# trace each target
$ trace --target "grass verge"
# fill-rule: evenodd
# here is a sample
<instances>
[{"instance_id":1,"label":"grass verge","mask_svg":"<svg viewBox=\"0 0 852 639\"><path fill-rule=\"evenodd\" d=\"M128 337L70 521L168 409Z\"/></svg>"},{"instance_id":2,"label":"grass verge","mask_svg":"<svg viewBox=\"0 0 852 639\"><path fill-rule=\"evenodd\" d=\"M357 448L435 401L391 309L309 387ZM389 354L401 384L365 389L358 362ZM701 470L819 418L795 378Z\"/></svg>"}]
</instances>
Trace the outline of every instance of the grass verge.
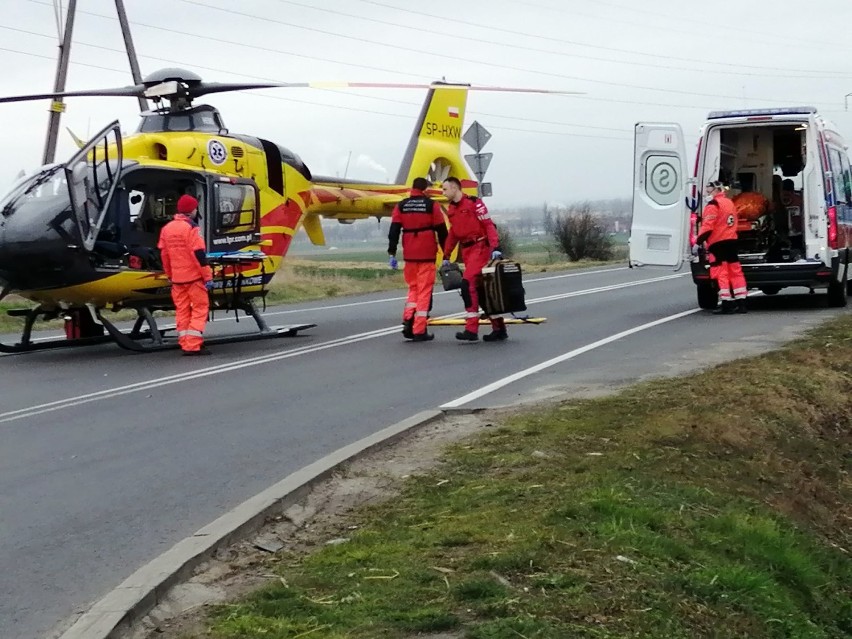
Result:
<instances>
[{"instance_id":1,"label":"grass verge","mask_svg":"<svg viewBox=\"0 0 852 639\"><path fill-rule=\"evenodd\" d=\"M326 639L405 638L440 632L469 639L664 638L769 638L834 639L852 636L852 431L852 319L842 317L779 352L718 367L701 375L646 383L608 398L565 403L520 415L474 439L450 449L439 469L406 481L398 498L357 511L342 527L349 540L306 555L279 554L264 568L277 576L271 584L238 603L215 607L206 636L221 639L322 637Z\"/></svg>"}]
</instances>

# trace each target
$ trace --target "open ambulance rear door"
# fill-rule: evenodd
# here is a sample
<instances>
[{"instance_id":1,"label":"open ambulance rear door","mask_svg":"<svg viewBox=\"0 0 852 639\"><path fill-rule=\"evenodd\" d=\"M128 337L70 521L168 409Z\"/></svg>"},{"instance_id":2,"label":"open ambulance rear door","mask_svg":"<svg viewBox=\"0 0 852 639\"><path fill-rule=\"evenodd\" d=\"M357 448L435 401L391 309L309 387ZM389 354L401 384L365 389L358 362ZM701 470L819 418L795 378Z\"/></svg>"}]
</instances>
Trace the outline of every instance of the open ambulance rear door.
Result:
<instances>
[{"instance_id":1,"label":"open ambulance rear door","mask_svg":"<svg viewBox=\"0 0 852 639\"><path fill-rule=\"evenodd\" d=\"M687 251L686 242L689 220L684 203L686 178L685 147L681 128L678 124L638 123L635 127L633 206L631 232L629 244L629 259L631 265L669 266L678 269L682 264Z\"/></svg>"}]
</instances>

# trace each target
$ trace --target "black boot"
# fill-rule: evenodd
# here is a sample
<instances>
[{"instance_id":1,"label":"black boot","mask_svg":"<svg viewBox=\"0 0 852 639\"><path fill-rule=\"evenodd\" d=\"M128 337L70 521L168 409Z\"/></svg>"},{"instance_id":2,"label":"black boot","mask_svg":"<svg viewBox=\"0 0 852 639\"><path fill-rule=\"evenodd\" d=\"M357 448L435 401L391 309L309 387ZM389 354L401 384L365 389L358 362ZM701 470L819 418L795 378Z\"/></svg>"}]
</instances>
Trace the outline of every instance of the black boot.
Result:
<instances>
[{"instance_id":1,"label":"black boot","mask_svg":"<svg viewBox=\"0 0 852 639\"><path fill-rule=\"evenodd\" d=\"M483 336L483 341L488 342L502 341L508 339L508 335L506 329L502 327L502 329L493 330L491 333Z\"/></svg>"},{"instance_id":2,"label":"black boot","mask_svg":"<svg viewBox=\"0 0 852 639\"><path fill-rule=\"evenodd\" d=\"M736 302L736 312L740 314L745 314L748 312L747 305L747 299L737 299Z\"/></svg>"},{"instance_id":3,"label":"black boot","mask_svg":"<svg viewBox=\"0 0 852 639\"><path fill-rule=\"evenodd\" d=\"M721 302L721 305L711 312L714 314L723 314L721 315L733 314L735 311L735 304L733 300L725 300Z\"/></svg>"},{"instance_id":4,"label":"black boot","mask_svg":"<svg viewBox=\"0 0 852 639\"><path fill-rule=\"evenodd\" d=\"M414 317L403 321L402 323L403 325L402 334L405 339L413 339L414 337L413 329Z\"/></svg>"},{"instance_id":5,"label":"black boot","mask_svg":"<svg viewBox=\"0 0 852 639\"><path fill-rule=\"evenodd\" d=\"M457 332L455 336L457 340L464 341L478 341L478 334L467 330L463 330L465 331Z\"/></svg>"},{"instance_id":6,"label":"black boot","mask_svg":"<svg viewBox=\"0 0 852 639\"><path fill-rule=\"evenodd\" d=\"M429 333L425 331L424 333L414 334L412 340L415 342L421 342L430 341L434 339L434 334Z\"/></svg>"}]
</instances>

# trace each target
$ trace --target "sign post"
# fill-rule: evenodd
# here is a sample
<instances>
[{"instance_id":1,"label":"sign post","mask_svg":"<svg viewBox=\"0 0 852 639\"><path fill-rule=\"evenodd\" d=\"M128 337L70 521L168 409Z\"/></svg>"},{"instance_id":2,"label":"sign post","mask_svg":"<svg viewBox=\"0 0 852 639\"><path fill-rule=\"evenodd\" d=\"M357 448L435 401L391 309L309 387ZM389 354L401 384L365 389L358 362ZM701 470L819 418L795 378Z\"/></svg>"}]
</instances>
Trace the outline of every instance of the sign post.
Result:
<instances>
[{"instance_id":1,"label":"sign post","mask_svg":"<svg viewBox=\"0 0 852 639\"><path fill-rule=\"evenodd\" d=\"M492 191L491 184L482 182L493 157L493 153L479 153L493 135L475 120L464 134L462 139L477 153L464 156L476 177L478 181L478 196L483 197L492 196Z\"/></svg>"}]
</instances>

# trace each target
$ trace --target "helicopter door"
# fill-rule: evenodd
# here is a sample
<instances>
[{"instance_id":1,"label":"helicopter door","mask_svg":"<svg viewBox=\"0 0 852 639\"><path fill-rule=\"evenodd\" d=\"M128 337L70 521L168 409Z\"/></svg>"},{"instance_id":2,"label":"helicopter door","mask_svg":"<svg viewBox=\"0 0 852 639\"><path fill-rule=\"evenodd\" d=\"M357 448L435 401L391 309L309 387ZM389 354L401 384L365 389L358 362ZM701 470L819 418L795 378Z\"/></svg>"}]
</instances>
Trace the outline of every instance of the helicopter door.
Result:
<instances>
[{"instance_id":1,"label":"helicopter door","mask_svg":"<svg viewBox=\"0 0 852 639\"><path fill-rule=\"evenodd\" d=\"M631 265L651 265L680 267L684 259L689 217L684 207L685 157L684 140L681 128L678 124L637 123L635 127L635 144L633 198L633 212L629 245Z\"/></svg>"},{"instance_id":2,"label":"helicopter door","mask_svg":"<svg viewBox=\"0 0 852 639\"><path fill-rule=\"evenodd\" d=\"M221 178L212 182L213 196L210 203L207 226L208 234L208 252L213 255L235 252L259 242L259 196L257 186L252 180L242 179Z\"/></svg>"},{"instance_id":3,"label":"helicopter door","mask_svg":"<svg viewBox=\"0 0 852 639\"><path fill-rule=\"evenodd\" d=\"M93 249L110 201L120 176L123 156L119 122L115 121L98 133L75 154L65 165L65 171L72 207L85 249L90 251Z\"/></svg>"}]
</instances>

